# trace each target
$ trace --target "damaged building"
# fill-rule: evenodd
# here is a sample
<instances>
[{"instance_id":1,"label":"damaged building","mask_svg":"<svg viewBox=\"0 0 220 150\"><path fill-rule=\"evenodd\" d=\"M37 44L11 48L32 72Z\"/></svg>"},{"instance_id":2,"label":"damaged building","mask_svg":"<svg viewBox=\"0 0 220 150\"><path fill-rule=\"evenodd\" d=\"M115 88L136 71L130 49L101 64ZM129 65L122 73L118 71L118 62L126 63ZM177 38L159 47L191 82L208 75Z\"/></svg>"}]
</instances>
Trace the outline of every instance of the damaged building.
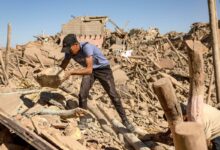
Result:
<instances>
[{"instance_id":1,"label":"damaged building","mask_svg":"<svg viewBox=\"0 0 220 150\"><path fill-rule=\"evenodd\" d=\"M99 47L100 48L102 47L103 39L104 39L105 27L105 23L107 22L108 18L107 16L81 16L72 19L67 23L62 26L61 35L61 40L66 35L72 33L76 34L79 41L82 42L89 42Z\"/></svg>"}]
</instances>

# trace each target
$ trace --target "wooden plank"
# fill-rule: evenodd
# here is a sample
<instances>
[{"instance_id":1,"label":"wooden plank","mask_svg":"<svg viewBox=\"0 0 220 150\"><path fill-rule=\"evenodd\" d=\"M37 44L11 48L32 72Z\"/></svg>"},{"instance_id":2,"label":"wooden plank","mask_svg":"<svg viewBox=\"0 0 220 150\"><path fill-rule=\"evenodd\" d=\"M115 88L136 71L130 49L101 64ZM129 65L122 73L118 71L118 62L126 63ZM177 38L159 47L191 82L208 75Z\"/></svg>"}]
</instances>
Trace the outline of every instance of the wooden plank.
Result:
<instances>
[{"instance_id":1,"label":"wooden plank","mask_svg":"<svg viewBox=\"0 0 220 150\"><path fill-rule=\"evenodd\" d=\"M166 78L162 78L154 83L153 86L155 93L156 94L163 109L169 125L171 131L173 136L175 148L177 148L179 142L177 138L176 139L175 129L176 125L182 122L183 122L182 113L180 105L177 100L174 89L170 80L171 79Z\"/></svg>"},{"instance_id":2,"label":"wooden plank","mask_svg":"<svg viewBox=\"0 0 220 150\"><path fill-rule=\"evenodd\" d=\"M136 150L149 150L151 149L147 147L141 140L137 138L138 137L134 135L136 134L128 132L124 125L122 123L115 119L112 119L112 123L113 125L119 133L123 133L122 134L131 146Z\"/></svg>"},{"instance_id":3,"label":"wooden plank","mask_svg":"<svg viewBox=\"0 0 220 150\"><path fill-rule=\"evenodd\" d=\"M2 53L2 51L0 51L0 62L3 73L4 78L5 82L4 84L7 85L9 82L8 78L8 74L6 72L5 68L5 64L3 60Z\"/></svg>"},{"instance_id":4,"label":"wooden plank","mask_svg":"<svg viewBox=\"0 0 220 150\"><path fill-rule=\"evenodd\" d=\"M10 117L0 109L0 123L6 127L10 130L11 130L20 137L28 143L37 149L44 150L57 150L57 148L52 145L42 138L36 134L34 132L27 129L23 127L22 126L19 122Z\"/></svg>"},{"instance_id":5,"label":"wooden plank","mask_svg":"<svg viewBox=\"0 0 220 150\"><path fill-rule=\"evenodd\" d=\"M151 149L147 147L134 133L129 132L123 124L116 119L115 120L115 116L110 113L108 109L103 106L99 105L98 107L101 111L112 124L115 129L124 136L128 143L136 150L149 150Z\"/></svg>"},{"instance_id":6,"label":"wooden plank","mask_svg":"<svg viewBox=\"0 0 220 150\"><path fill-rule=\"evenodd\" d=\"M100 108L99 110L95 102L96 101L89 101L87 104L89 110L97 117L101 127L102 127L103 130L107 132L111 135L116 137L117 136L113 129L108 125L108 121L100 110Z\"/></svg>"}]
</instances>

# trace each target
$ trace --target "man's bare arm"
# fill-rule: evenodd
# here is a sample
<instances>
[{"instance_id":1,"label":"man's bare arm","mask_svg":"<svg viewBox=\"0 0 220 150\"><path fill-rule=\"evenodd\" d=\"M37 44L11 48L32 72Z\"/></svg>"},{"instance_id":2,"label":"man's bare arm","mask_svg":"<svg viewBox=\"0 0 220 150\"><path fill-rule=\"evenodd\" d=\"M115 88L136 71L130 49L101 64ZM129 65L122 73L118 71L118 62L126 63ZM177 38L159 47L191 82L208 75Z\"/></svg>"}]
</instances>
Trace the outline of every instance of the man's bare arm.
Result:
<instances>
[{"instance_id":1,"label":"man's bare arm","mask_svg":"<svg viewBox=\"0 0 220 150\"><path fill-rule=\"evenodd\" d=\"M86 63L87 67L86 68L75 70L77 69L72 69L69 71L68 71L70 75L87 75L92 73L93 69L93 56L88 56L90 57L86 57Z\"/></svg>"},{"instance_id":2,"label":"man's bare arm","mask_svg":"<svg viewBox=\"0 0 220 150\"><path fill-rule=\"evenodd\" d=\"M68 70L70 71L65 71L65 75L63 79L64 82L66 80L70 77L68 76L75 75L88 75L92 73L93 69L93 58L94 57L90 56L86 58L86 61L87 67L83 69L77 69L79 70L74 69Z\"/></svg>"}]
</instances>

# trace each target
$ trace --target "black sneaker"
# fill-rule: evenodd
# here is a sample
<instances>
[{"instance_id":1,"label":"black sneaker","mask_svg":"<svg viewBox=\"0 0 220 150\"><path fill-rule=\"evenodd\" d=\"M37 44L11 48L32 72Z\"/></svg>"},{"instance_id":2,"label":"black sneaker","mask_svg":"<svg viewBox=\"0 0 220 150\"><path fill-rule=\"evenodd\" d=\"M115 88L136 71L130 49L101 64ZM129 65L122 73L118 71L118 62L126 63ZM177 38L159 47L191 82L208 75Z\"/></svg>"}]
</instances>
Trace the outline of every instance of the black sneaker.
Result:
<instances>
[{"instance_id":1,"label":"black sneaker","mask_svg":"<svg viewBox=\"0 0 220 150\"><path fill-rule=\"evenodd\" d=\"M134 132L135 131L135 127L129 122L128 121L124 121L123 124L130 132Z\"/></svg>"}]
</instances>

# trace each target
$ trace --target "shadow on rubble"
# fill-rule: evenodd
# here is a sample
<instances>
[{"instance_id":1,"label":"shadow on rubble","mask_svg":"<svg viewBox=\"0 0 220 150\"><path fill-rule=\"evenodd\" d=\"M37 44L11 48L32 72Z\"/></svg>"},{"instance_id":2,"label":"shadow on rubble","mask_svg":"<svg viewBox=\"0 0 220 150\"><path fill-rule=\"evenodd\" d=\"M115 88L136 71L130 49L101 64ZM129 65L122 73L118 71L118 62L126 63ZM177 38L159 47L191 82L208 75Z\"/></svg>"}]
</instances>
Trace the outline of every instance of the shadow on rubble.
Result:
<instances>
[{"instance_id":1,"label":"shadow on rubble","mask_svg":"<svg viewBox=\"0 0 220 150\"><path fill-rule=\"evenodd\" d=\"M143 137L140 138L148 147L153 148L157 146L159 145L155 142L159 142L167 145L173 146L173 140L170 135L171 135L171 133L169 129L167 132L159 132L155 134L148 134Z\"/></svg>"},{"instance_id":2,"label":"shadow on rubble","mask_svg":"<svg viewBox=\"0 0 220 150\"><path fill-rule=\"evenodd\" d=\"M15 133L10 131L9 129L4 126L5 125L0 124L0 139L1 145L0 149L3 150L3 149L6 150L6 149L9 150L37 150L29 144L24 140L16 134Z\"/></svg>"},{"instance_id":3,"label":"shadow on rubble","mask_svg":"<svg viewBox=\"0 0 220 150\"><path fill-rule=\"evenodd\" d=\"M26 97L24 96L26 95L22 95L20 98L23 102L24 105L29 108L33 107L35 103L30 99Z\"/></svg>"},{"instance_id":4,"label":"shadow on rubble","mask_svg":"<svg viewBox=\"0 0 220 150\"><path fill-rule=\"evenodd\" d=\"M64 107L65 106L64 101L65 101L65 97L61 94L57 93L45 92L41 92L40 95L39 100L38 98L37 103L43 106L48 104L55 105L60 105ZM22 95L21 98L22 102L23 100L24 105L25 105L29 108L33 107L35 104L35 102L33 100L26 97L24 96L26 95Z\"/></svg>"}]
</instances>

